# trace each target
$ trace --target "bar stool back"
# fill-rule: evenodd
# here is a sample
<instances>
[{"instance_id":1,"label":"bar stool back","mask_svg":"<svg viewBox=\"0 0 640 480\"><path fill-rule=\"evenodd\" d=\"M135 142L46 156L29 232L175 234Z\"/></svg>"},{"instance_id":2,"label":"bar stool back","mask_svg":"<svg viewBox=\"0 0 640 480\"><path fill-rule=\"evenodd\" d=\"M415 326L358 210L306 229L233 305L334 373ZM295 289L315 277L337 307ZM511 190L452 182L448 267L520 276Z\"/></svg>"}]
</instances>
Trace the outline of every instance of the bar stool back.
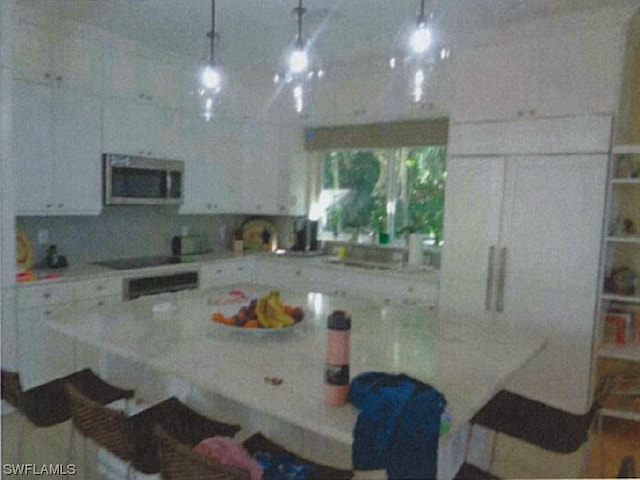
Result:
<instances>
[{"instance_id":1,"label":"bar stool back","mask_svg":"<svg viewBox=\"0 0 640 480\"><path fill-rule=\"evenodd\" d=\"M249 472L242 468L221 464L206 456L196 453L189 447L181 443L162 428L157 426L155 432L160 449L160 469L161 477L165 480L250 480Z\"/></svg>"},{"instance_id":2,"label":"bar stool back","mask_svg":"<svg viewBox=\"0 0 640 480\"><path fill-rule=\"evenodd\" d=\"M128 475L132 468L144 474L157 474L160 470L160 460L158 452L158 440L154 433L155 426L160 426L179 441L192 448L205 438L216 436L233 436L240 430L239 426L216 421L199 414L173 396L130 417L95 402L84 395L72 384L68 384L66 388L71 401L73 422L78 430L127 464Z\"/></svg>"}]
</instances>

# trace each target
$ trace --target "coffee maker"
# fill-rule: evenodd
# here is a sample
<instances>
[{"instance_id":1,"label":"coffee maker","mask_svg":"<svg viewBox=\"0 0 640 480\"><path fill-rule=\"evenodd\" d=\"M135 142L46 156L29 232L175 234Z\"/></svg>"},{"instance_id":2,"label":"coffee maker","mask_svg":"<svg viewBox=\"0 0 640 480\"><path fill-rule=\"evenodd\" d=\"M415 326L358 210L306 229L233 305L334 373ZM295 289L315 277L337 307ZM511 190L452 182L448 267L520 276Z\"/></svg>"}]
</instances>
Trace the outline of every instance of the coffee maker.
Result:
<instances>
[{"instance_id":1,"label":"coffee maker","mask_svg":"<svg viewBox=\"0 0 640 480\"><path fill-rule=\"evenodd\" d=\"M312 221L306 218L296 220L295 225L295 242L292 250L297 251L305 251L309 252L318 250L318 243L317 239L318 229L318 221Z\"/></svg>"}]
</instances>

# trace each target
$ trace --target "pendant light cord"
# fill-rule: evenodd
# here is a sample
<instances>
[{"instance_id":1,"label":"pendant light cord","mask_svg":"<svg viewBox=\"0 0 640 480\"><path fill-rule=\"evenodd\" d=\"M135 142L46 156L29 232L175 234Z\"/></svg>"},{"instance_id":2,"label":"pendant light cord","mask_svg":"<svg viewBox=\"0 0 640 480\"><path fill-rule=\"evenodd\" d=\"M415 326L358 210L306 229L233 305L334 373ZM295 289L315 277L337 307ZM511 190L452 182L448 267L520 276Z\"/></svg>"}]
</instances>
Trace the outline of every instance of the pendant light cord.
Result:
<instances>
[{"instance_id":1,"label":"pendant light cord","mask_svg":"<svg viewBox=\"0 0 640 480\"><path fill-rule=\"evenodd\" d=\"M211 30L208 35L210 38L210 63L213 67L214 63L214 57L215 39L216 35L215 30L215 0L212 0L211 17Z\"/></svg>"},{"instance_id":2,"label":"pendant light cord","mask_svg":"<svg viewBox=\"0 0 640 480\"><path fill-rule=\"evenodd\" d=\"M302 34L302 16L307 11L303 7L303 0L299 0L298 7L294 9L294 12L297 16L298 24L298 31L296 41L296 46L303 47Z\"/></svg>"},{"instance_id":3,"label":"pendant light cord","mask_svg":"<svg viewBox=\"0 0 640 480\"><path fill-rule=\"evenodd\" d=\"M420 11L418 19L418 23L419 25L424 23L425 19L425 0L421 0L421 4Z\"/></svg>"}]
</instances>

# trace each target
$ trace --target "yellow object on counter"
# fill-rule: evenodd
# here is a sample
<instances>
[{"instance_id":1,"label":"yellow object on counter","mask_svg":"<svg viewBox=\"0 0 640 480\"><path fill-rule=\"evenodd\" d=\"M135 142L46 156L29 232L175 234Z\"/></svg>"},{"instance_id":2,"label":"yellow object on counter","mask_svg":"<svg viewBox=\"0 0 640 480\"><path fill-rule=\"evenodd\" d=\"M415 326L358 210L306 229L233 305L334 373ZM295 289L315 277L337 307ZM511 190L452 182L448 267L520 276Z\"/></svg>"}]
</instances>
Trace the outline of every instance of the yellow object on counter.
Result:
<instances>
[{"instance_id":1,"label":"yellow object on counter","mask_svg":"<svg viewBox=\"0 0 640 480\"><path fill-rule=\"evenodd\" d=\"M33 266L35 257L32 245L25 233L21 230L17 230L16 237L16 266L18 271L29 271Z\"/></svg>"}]
</instances>

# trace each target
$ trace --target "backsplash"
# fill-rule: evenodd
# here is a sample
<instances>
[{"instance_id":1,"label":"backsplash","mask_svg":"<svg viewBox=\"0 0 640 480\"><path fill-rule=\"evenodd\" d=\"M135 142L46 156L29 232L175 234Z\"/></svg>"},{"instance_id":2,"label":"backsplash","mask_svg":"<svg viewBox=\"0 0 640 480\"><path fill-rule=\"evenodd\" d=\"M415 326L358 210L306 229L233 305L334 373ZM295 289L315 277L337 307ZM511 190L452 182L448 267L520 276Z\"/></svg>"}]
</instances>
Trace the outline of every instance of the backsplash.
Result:
<instances>
[{"instance_id":1,"label":"backsplash","mask_svg":"<svg viewBox=\"0 0 640 480\"><path fill-rule=\"evenodd\" d=\"M48 245L53 244L57 246L59 254L65 255L70 265L91 261L130 257L170 254L171 238L182 233L184 228L188 229L188 233L205 235L209 239L211 251L222 251L228 249L234 232L243 224L245 217L241 215L178 215L173 207L131 207L105 207L99 216L20 216L16 218L16 226L28 236L34 248L37 267L44 265ZM39 231L46 231L48 238L46 244L38 245L38 235Z\"/></svg>"}]
</instances>

